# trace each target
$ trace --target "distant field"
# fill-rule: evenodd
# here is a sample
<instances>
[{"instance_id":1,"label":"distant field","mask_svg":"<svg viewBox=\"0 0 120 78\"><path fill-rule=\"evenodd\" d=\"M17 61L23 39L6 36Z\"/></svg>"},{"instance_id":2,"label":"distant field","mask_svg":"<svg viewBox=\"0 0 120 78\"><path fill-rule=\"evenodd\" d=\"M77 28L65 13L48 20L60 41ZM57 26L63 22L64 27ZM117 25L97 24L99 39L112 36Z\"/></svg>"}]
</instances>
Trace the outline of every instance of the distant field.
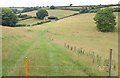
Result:
<instances>
[{"instance_id":1,"label":"distant field","mask_svg":"<svg viewBox=\"0 0 120 78\"><path fill-rule=\"evenodd\" d=\"M49 16L58 16L56 17L60 18L71 15L72 14L77 13L77 11L73 11L63 10L47 10L49 14ZM35 18L31 18L29 19L18 21L18 24L24 24L28 25L37 24L35 23L39 22L44 20L40 20ZM36 16L36 12L38 11L33 11L29 12L21 13L23 14L28 14L26 15Z\"/></svg>"},{"instance_id":2,"label":"distant field","mask_svg":"<svg viewBox=\"0 0 120 78\"><path fill-rule=\"evenodd\" d=\"M66 10L47 10L49 14L49 16L58 16L56 17L60 18L71 15L75 13L78 13L78 11L74 11Z\"/></svg>"},{"instance_id":3,"label":"distant field","mask_svg":"<svg viewBox=\"0 0 120 78\"><path fill-rule=\"evenodd\" d=\"M64 10L47 10L50 17L51 16L55 16L59 18L60 18L71 15L71 14L78 13L77 11ZM30 12L23 13L21 14L25 14L33 16L36 16L36 12L38 11L32 11Z\"/></svg>"},{"instance_id":4,"label":"distant field","mask_svg":"<svg viewBox=\"0 0 120 78\"><path fill-rule=\"evenodd\" d=\"M120 8L120 6L112 6L109 8Z\"/></svg>"},{"instance_id":5,"label":"distant field","mask_svg":"<svg viewBox=\"0 0 120 78\"><path fill-rule=\"evenodd\" d=\"M94 13L89 13L85 14L82 14L70 17L60 20L40 25L32 27L5 27L1 27L3 32L2 41L3 39L2 51L3 55L2 59L3 63L3 75L6 76L25 76L25 57L28 56L29 60L29 76L86 76L90 75L95 76L107 76L108 74L104 69L97 64L93 64L92 60L90 59L94 57L89 56L89 53L94 51L95 55L97 55L101 56L102 60L107 59L109 56L109 49L112 48L113 50L113 59L115 63L116 70L112 70L112 75L118 75L117 65L118 57L118 29L114 32L110 33L105 33L99 32L96 30L96 26L94 21L93 18L95 15ZM85 55L77 55L79 54L75 51L71 51L70 49L65 48L65 43L70 46L75 47L78 49L83 49L85 53ZM118 27L118 23L117 22L116 28ZM119 14L115 13L117 17L118 15ZM118 19L119 18L115 19L118 20Z\"/></svg>"},{"instance_id":6,"label":"distant field","mask_svg":"<svg viewBox=\"0 0 120 78\"><path fill-rule=\"evenodd\" d=\"M38 22L44 21L36 18L29 18L31 19L21 20L23 21L18 21L18 24L24 24L29 25L36 24Z\"/></svg>"}]
</instances>

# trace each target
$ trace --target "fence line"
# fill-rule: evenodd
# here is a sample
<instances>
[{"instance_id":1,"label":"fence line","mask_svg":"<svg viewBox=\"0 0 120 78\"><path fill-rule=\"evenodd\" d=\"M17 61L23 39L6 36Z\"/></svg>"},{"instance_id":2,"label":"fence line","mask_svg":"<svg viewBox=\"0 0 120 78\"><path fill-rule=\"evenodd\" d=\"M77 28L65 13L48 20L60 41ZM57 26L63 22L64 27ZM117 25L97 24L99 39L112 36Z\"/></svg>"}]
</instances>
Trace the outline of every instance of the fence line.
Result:
<instances>
[{"instance_id":1,"label":"fence line","mask_svg":"<svg viewBox=\"0 0 120 78\"><path fill-rule=\"evenodd\" d=\"M79 56L77 57L83 57L81 56L85 57L84 56L91 58L89 59L93 59L92 60L93 65L97 64L97 67L103 69L104 69L105 72L109 72L109 77L111 74L111 70L114 71L112 70L116 71L117 66L116 65L116 61L114 60L112 60L112 55L111 53L110 58L104 59L98 54L94 54L96 53L93 51L88 52L90 53L86 52L85 51L83 48L76 48L76 46L72 47L74 45L71 45L66 43L64 44L65 48L68 48L66 49L70 50L74 52ZM74 51L73 49L74 47ZM110 48L110 50L111 50L111 49Z\"/></svg>"}]
</instances>

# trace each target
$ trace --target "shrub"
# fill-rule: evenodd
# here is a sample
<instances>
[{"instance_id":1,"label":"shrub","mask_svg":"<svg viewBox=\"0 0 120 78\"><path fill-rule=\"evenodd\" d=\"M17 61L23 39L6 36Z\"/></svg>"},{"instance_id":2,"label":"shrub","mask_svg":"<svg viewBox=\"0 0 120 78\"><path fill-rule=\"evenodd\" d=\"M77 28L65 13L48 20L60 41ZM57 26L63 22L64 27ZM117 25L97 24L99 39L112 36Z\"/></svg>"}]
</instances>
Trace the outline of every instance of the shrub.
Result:
<instances>
[{"instance_id":1,"label":"shrub","mask_svg":"<svg viewBox=\"0 0 120 78\"><path fill-rule=\"evenodd\" d=\"M44 19L45 16L48 16L48 12L44 9L39 9L36 14L37 18L42 19Z\"/></svg>"},{"instance_id":2,"label":"shrub","mask_svg":"<svg viewBox=\"0 0 120 78\"><path fill-rule=\"evenodd\" d=\"M115 16L113 13L113 10L110 8L104 8L106 9L102 9L98 11L94 18L94 20L95 20L97 25L97 29L102 32L110 32L114 31L116 23L115 20L116 17Z\"/></svg>"}]
</instances>

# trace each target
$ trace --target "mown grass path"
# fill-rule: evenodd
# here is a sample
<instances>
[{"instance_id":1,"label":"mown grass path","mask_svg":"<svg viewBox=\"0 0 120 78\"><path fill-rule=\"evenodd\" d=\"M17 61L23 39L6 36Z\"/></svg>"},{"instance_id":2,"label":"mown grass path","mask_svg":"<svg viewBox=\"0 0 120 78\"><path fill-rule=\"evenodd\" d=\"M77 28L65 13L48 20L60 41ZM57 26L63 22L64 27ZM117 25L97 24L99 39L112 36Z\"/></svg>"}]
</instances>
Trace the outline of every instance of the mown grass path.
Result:
<instances>
[{"instance_id":1,"label":"mown grass path","mask_svg":"<svg viewBox=\"0 0 120 78\"><path fill-rule=\"evenodd\" d=\"M28 56L29 60L29 76L65 76L72 75L70 76L77 75L79 76L82 75L86 76L87 74L83 71L78 63L76 63L76 61L70 57L67 50L66 49L59 46L53 43L45 37L46 30L44 30L39 32L38 31L38 36L36 40L31 43L29 47L26 47L26 52L22 55L21 55L13 67L11 67L11 70L8 75L23 76L25 75L25 57Z\"/></svg>"}]
</instances>

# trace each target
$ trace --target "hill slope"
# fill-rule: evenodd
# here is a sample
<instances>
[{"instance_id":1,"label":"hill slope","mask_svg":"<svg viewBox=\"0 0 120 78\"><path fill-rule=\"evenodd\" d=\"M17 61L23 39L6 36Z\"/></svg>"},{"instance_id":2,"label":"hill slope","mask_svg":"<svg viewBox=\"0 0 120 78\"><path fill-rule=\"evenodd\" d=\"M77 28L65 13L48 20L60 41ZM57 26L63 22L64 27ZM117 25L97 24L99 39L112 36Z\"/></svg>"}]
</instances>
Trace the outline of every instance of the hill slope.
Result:
<instances>
[{"instance_id":1,"label":"hill slope","mask_svg":"<svg viewBox=\"0 0 120 78\"><path fill-rule=\"evenodd\" d=\"M95 14L83 14L75 16L74 16L57 21L52 22L34 27L19 27L15 28L7 27L2 27L3 31L3 38L2 36L3 42L3 51L2 49L3 55L3 59L2 57L3 63L3 76L9 76L7 75L18 76L24 76L25 74L25 57L28 56L29 60L29 76L66 76L70 75L73 76L73 75L77 76L98 75L109 75L103 70L99 69L98 64L93 64L91 55L89 57L89 53L94 51L96 56L97 55L98 55L102 57L102 59L106 59L109 55L109 49L112 48L114 52L113 53L113 60L115 61L115 65L117 68L118 45L118 36L117 31L112 33L102 33L97 31L94 23L93 18ZM69 46L75 47L78 49L83 48L86 54L82 55L78 55L76 51L70 50L65 47L65 43L70 45ZM118 71L116 67L116 70L112 70L112 75L117 75L117 71Z\"/></svg>"}]
</instances>

